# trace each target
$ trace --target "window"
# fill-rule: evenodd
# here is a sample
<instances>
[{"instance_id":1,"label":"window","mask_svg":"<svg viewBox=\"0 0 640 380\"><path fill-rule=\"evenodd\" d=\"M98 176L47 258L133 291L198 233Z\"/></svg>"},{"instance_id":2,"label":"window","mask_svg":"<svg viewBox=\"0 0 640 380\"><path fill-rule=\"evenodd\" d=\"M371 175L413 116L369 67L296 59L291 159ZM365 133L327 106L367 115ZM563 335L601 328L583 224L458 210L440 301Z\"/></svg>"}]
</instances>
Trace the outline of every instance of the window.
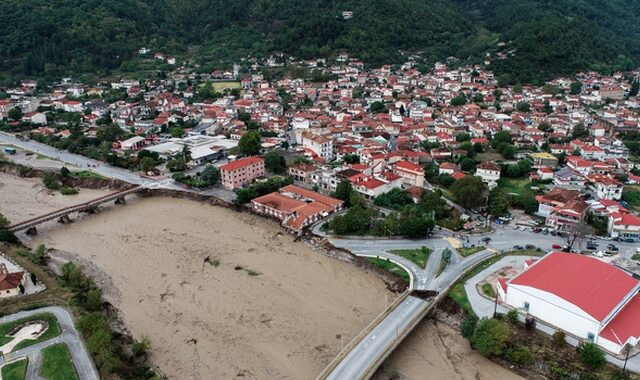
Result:
<instances>
[{"instance_id":1,"label":"window","mask_svg":"<svg viewBox=\"0 0 640 380\"><path fill-rule=\"evenodd\" d=\"M587 335L587 339L589 342L593 342L595 337L596 336L592 333L590 331Z\"/></svg>"},{"instance_id":2,"label":"window","mask_svg":"<svg viewBox=\"0 0 640 380\"><path fill-rule=\"evenodd\" d=\"M530 309L530 304L528 302L524 302L524 306L523 306L525 311L528 313Z\"/></svg>"}]
</instances>

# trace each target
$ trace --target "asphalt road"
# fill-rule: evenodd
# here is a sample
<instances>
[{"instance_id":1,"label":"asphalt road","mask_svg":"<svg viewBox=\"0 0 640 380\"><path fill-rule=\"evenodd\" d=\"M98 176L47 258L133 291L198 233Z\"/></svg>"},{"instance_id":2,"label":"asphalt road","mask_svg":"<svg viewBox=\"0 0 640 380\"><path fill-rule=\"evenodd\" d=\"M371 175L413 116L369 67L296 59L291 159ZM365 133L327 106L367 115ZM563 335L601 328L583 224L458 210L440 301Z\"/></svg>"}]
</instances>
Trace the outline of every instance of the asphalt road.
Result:
<instances>
[{"instance_id":1,"label":"asphalt road","mask_svg":"<svg viewBox=\"0 0 640 380\"><path fill-rule=\"evenodd\" d=\"M463 259L446 239L432 239L412 241L406 240L367 240L331 239L332 244L349 250L357 256L372 256L386 258L400 265L410 273L412 279L410 290L434 290L440 292L444 291L453 284L462 272L496 253L486 250L476 253ZM362 379L376 361L386 358L406 330L411 327L411 322L420 316L434 299L424 300L420 298L410 296L401 303L378 324L343 358L326 379ZM424 268L421 268L411 261L388 252L389 250L407 248L418 248L425 246L433 249ZM441 259L441 252L447 248L451 249L453 254L449 264L440 276L436 277Z\"/></svg>"},{"instance_id":2,"label":"asphalt road","mask_svg":"<svg viewBox=\"0 0 640 380\"><path fill-rule=\"evenodd\" d=\"M56 337L7 354L0 358L0 366L6 362L23 357L27 357L29 361L27 369L27 374L26 379L40 379L37 373L41 362L41 355L40 351L47 346L58 343L63 343L67 345L77 372L81 380L99 380L100 378L97 370L90 356L80 335L76 329L71 315L66 309L55 306L51 306L13 314L0 318L0 324L14 321L23 318L42 313L50 313L54 315L58 321L62 333Z\"/></svg>"}]
</instances>

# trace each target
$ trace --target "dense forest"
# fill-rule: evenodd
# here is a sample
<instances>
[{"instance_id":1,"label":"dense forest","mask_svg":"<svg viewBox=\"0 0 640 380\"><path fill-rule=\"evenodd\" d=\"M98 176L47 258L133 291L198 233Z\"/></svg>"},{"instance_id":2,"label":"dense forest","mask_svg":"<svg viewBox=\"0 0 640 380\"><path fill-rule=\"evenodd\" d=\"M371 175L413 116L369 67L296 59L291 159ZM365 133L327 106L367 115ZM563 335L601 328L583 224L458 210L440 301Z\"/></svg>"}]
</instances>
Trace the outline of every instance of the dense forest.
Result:
<instances>
[{"instance_id":1,"label":"dense forest","mask_svg":"<svg viewBox=\"0 0 640 380\"><path fill-rule=\"evenodd\" d=\"M556 74L570 73L580 69L627 69L640 63L640 0L398 0L233 0L3 0L0 5L3 21L0 25L0 71L5 79L26 76L51 77L82 73L107 74L133 59L138 48L144 46L183 58L190 57L201 63L227 62L249 54L264 56L274 52L285 52L304 58L335 55L340 49L346 49L369 65L402 62L402 54L419 53L428 63L454 55L464 62L480 62L486 52L504 52L506 59L491 58L491 66L505 82L534 82ZM343 10L353 10L353 18L344 21L341 14Z\"/></svg>"}]
</instances>

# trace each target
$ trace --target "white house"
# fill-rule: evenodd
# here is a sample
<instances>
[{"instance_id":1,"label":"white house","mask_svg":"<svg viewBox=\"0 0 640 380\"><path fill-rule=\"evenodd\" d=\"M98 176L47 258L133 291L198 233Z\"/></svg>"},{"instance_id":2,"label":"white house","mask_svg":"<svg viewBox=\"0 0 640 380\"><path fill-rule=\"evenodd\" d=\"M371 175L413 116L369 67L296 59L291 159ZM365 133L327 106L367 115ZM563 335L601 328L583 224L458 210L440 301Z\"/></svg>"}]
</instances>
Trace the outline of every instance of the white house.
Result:
<instances>
[{"instance_id":1,"label":"white house","mask_svg":"<svg viewBox=\"0 0 640 380\"><path fill-rule=\"evenodd\" d=\"M594 258L571 253L551 252L543 258L533 263L519 275L508 281L499 281L504 303L532 316L581 340L594 342L609 352L616 354L620 353L626 343L637 346L640 335L640 297L638 293L640 282L623 270Z\"/></svg>"},{"instance_id":2,"label":"white house","mask_svg":"<svg viewBox=\"0 0 640 380\"><path fill-rule=\"evenodd\" d=\"M634 214L626 213L610 213L608 220L608 232L610 237L617 238L621 238L640 239L640 218Z\"/></svg>"},{"instance_id":3,"label":"white house","mask_svg":"<svg viewBox=\"0 0 640 380\"><path fill-rule=\"evenodd\" d=\"M303 147L308 148L311 150L327 162L332 161L334 157L333 148L333 140L324 136L309 134L304 134L302 141Z\"/></svg>"},{"instance_id":4,"label":"white house","mask_svg":"<svg viewBox=\"0 0 640 380\"><path fill-rule=\"evenodd\" d=\"M419 165L406 161L400 161L395 163L393 171L394 173L402 178L403 183L407 186L423 187L425 178L423 169Z\"/></svg>"},{"instance_id":5,"label":"white house","mask_svg":"<svg viewBox=\"0 0 640 380\"><path fill-rule=\"evenodd\" d=\"M493 163L489 162L478 164L475 175L481 178L483 182L487 184L490 190L497 186L497 182L500 178L500 174L501 170L499 166Z\"/></svg>"}]
</instances>

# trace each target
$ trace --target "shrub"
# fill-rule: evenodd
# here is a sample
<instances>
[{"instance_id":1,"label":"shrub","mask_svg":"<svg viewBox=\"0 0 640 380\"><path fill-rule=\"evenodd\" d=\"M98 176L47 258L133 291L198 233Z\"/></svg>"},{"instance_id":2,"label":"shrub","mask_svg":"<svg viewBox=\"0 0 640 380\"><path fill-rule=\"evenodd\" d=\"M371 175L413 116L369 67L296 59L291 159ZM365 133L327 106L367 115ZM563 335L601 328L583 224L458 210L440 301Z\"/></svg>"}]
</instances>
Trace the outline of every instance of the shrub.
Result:
<instances>
[{"instance_id":1,"label":"shrub","mask_svg":"<svg viewBox=\"0 0 640 380\"><path fill-rule=\"evenodd\" d=\"M477 324L470 341L473 347L484 356L499 356L503 353L510 335L510 331L508 326L502 322L496 319L492 319L482 318Z\"/></svg>"},{"instance_id":2,"label":"shrub","mask_svg":"<svg viewBox=\"0 0 640 380\"><path fill-rule=\"evenodd\" d=\"M0 227L0 242L5 242L11 244L15 244L19 242L18 238L10 231L6 229L1 229Z\"/></svg>"},{"instance_id":3,"label":"shrub","mask_svg":"<svg viewBox=\"0 0 640 380\"><path fill-rule=\"evenodd\" d=\"M78 194L79 190L75 188L69 187L63 187L60 191L62 195L73 195Z\"/></svg>"},{"instance_id":4,"label":"shrub","mask_svg":"<svg viewBox=\"0 0 640 380\"><path fill-rule=\"evenodd\" d=\"M518 323L518 314L517 310L513 309L512 309L507 312L507 318L510 323L515 325L516 324Z\"/></svg>"},{"instance_id":5,"label":"shrub","mask_svg":"<svg viewBox=\"0 0 640 380\"><path fill-rule=\"evenodd\" d=\"M473 335L476 326L478 321L478 317L475 315L469 314L464 320L461 325L461 335L467 339L470 339Z\"/></svg>"},{"instance_id":6,"label":"shrub","mask_svg":"<svg viewBox=\"0 0 640 380\"><path fill-rule=\"evenodd\" d=\"M60 170L60 174L64 177L65 177L69 176L70 172L70 171L67 167L63 166Z\"/></svg>"},{"instance_id":7,"label":"shrub","mask_svg":"<svg viewBox=\"0 0 640 380\"><path fill-rule=\"evenodd\" d=\"M506 350L505 354L507 359L512 363L518 365L525 365L532 361L533 357L530 351L527 347L521 345L517 345Z\"/></svg>"},{"instance_id":8,"label":"shrub","mask_svg":"<svg viewBox=\"0 0 640 380\"><path fill-rule=\"evenodd\" d=\"M557 346L560 347L564 346L566 342L566 334L562 331L558 330L560 331L556 331L552 336L553 343Z\"/></svg>"},{"instance_id":9,"label":"shrub","mask_svg":"<svg viewBox=\"0 0 640 380\"><path fill-rule=\"evenodd\" d=\"M54 173L45 173L42 179L43 183L46 188L56 190L60 188L60 184L57 177Z\"/></svg>"},{"instance_id":10,"label":"shrub","mask_svg":"<svg viewBox=\"0 0 640 380\"><path fill-rule=\"evenodd\" d=\"M598 369L602 367L605 363L605 354L598 346L591 342L587 342L580 345L578 349L582 362L586 365L592 369Z\"/></svg>"}]
</instances>

